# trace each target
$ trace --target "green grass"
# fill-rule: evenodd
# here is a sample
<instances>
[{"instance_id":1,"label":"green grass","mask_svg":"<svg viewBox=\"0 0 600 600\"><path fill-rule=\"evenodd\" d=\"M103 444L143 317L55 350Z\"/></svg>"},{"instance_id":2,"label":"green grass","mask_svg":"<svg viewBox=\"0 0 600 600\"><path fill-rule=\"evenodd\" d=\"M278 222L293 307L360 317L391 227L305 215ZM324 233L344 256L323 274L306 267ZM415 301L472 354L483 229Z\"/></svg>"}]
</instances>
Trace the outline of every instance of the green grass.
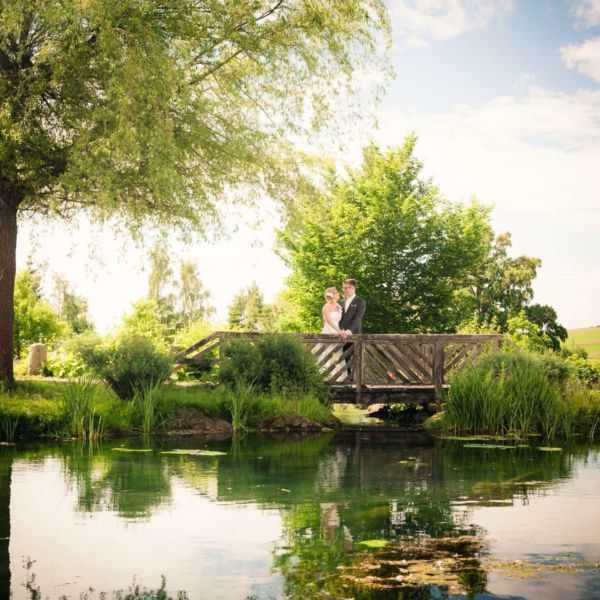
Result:
<instances>
[{"instance_id":1,"label":"green grass","mask_svg":"<svg viewBox=\"0 0 600 600\"><path fill-rule=\"evenodd\" d=\"M564 345L568 348L579 347L584 348L588 353L590 359L600 359L600 326L568 330L568 336L569 336Z\"/></svg>"},{"instance_id":2,"label":"green grass","mask_svg":"<svg viewBox=\"0 0 600 600\"><path fill-rule=\"evenodd\" d=\"M296 397L279 394L256 393L252 390L230 390L222 386L213 389L205 386L184 386L165 384L137 395L133 402L120 399L103 383L51 382L26 380L18 382L10 392L0 392L0 439L8 440L14 437L90 437L97 437L99 424L105 434L121 434L135 431L148 433L160 431L164 423L180 409L191 408L210 417L222 418L232 423L237 430L257 429L279 417L289 418L302 417L324 423L331 419L330 409L314 395L306 394Z\"/></svg>"}]
</instances>

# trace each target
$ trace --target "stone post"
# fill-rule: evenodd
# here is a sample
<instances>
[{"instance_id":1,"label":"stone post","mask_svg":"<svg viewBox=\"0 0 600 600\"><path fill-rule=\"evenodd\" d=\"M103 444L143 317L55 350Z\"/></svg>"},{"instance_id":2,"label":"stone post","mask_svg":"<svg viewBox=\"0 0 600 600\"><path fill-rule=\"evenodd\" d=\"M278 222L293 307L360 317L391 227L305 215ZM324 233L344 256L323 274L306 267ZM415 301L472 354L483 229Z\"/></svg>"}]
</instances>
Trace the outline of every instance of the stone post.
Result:
<instances>
[{"instance_id":1,"label":"stone post","mask_svg":"<svg viewBox=\"0 0 600 600\"><path fill-rule=\"evenodd\" d=\"M29 346L28 367L28 375L40 375L43 366L47 359L47 345L40 343L36 343Z\"/></svg>"}]
</instances>

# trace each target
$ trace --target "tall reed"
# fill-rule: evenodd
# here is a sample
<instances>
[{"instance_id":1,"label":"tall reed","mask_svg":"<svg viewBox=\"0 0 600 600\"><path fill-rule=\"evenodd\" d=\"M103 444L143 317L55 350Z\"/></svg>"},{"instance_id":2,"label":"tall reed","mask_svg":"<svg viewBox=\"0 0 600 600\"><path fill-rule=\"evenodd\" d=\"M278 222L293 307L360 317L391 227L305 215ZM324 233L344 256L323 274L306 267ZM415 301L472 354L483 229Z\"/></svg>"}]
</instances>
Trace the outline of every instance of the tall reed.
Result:
<instances>
[{"instance_id":1,"label":"tall reed","mask_svg":"<svg viewBox=\"0 0 600 600\"><path fill-rule=\"evenodd\" d=\"M102 417L97 412L97 389L94 380L81 377L76 380L70 380L62 390L62 410L65 421L71 435L88 440L94 440L102 437L104 432L104 425Z\"/></svg>"},{"instance_id":2,"label":"tall reed","mask_svg":"<svg viewBox=\"0 0 600 600\"><path fill-rule=\"evenodd\" d=\"M19 415L5 414L0 417L0 432L2 433L2 437L5 441L12 442L15 436L19 420Z\"/></svg>"},{"instance_id":3,"label":"tall reed","mask_svg":"<svg viewBox=\"0 0 600 600\"><path fill-rule=\"evenodd\" d=\"M229 418L234 432L240 432L248 429L252 420L260 414L262 404L260 395L252 384L239 381L235 385L226 388L222 400L222 405L225 416Z\"/></svg>"},{"instance_id":4,"label":"tall reed","mask_svg":"<svg viewBox=\"0 0 600 600\"><path fill-rule=\"evenodd\" d=\"M145 434L155 433L162 425L164 420L163 417L161 393L161 381L157 381L149 383L142 383L134 389L133 407L136 419L141 430Z\"/></svg>"},{"instance_id":5,"label":"tall reed","mask_svg":"<svg viewBox=\"0 0 600 600\"><path fill-rule=\"evenodd\" d=\"M458 433L504 435L512 433L536 432L550 438L557 434L569 435L573 428L569 420L569 407L562 397L560 384L549 380L536 358L528 353L512 350L483 355L475 362L452 376L442 419L445 428Z\"/></svg>"}]
</instances>

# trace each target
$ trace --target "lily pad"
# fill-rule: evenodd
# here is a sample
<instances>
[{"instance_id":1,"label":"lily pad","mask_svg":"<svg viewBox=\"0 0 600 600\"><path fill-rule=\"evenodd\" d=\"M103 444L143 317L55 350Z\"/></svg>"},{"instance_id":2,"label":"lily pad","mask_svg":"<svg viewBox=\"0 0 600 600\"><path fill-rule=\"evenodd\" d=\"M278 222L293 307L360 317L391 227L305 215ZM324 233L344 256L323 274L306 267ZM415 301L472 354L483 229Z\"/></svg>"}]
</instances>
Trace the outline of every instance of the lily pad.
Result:
<instances>
[{"instance_id":1,"label":"lily pad","mask_svg":"<svg viewBox=\"0 0 600 600\"><path fill-rule=\"evenodd\" d=\"M124 452L140 453L140 452L144 453L148 452L152 452L152 449L140 449L130 448L120 447L119 447L112 448L113 451Z\"/></svg>"},{"instance_id":2,"label":"lily pad","mask_svg":"<svg viewBox=\"0 0 600 600\"><path fill-rule=\"evenodd\" d=\"M494 435L476 435L464 436L442 435L441 439L457 441L473 441L471 442L480 441L518 441L523 439L516 435L510 434L506 436Z\"/></svg>"},{"instance_id":3,"label":"lily pad","mask_svg":"<svg viewBox=\"0 0 600 600\"><path fill-rule=\"evenodd\" d=\"M507 449L513 449L516 447L514 446L509 445L489 444L465 444L464 447L473 448L483 448L502 449L506 450Z\"/></svg>"},{"instance_id":4,"label":"lily pad","mask_svg":"<svg viewBox=\"0 0 600 600\"><path fill-rule=\"evenodd\" d=\"M372 540L368 540L360 541L359 544L371 548L382 548L388 546L390 542L386 540L376 539Z\"/></svg>"},{"instance_id":5,"label":"lily pad","mask_svg":"<svg viewBox=\"0 0 600 600\"><path fill-rule=\"evenodd\" d=\"M562 448L558 447L538 447L538 450L542 451L551 452L557 452L562 451Z\"/></svg>"},{"instance_id":6,"label":"lily pad","mask_svg":"<svg viewBox=\"0 0 600 600\"><path fill-rule=\"evenodd\" d=\"M227 454L219 451L206 450L194 449L176 449L174 450L166 451L162 451L161 454L166 455L180 455L203 456L223 456Z\"/></svg>"}]
</instances>

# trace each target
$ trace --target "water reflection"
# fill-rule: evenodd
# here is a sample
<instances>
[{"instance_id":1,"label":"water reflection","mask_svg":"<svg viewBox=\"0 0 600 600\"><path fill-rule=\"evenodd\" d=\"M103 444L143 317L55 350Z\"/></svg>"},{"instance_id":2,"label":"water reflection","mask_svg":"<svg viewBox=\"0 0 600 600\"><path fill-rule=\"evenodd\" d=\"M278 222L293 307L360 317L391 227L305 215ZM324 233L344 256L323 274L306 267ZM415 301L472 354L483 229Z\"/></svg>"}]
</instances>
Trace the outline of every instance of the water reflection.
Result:
<instances>
[{"instance_id":1,"label":"water reflection","mask_svg":"<svg viewBox=\"0 0 600 600\"><path fill-rule=\"evenodd\" d=\"M186 589L191 598L293 597L428 598L450 593L474 596L506 587L501 577L489 575L491 561L481 559L510 547L519 532L511 530L510 520L533 515L531 505L547 500L552 506L576 491L575 480L598 482L598 454L588 448L573 448L559 452L542 452L534 447L516 447L509 450L472 448L461 442L442 441L412 434L356 431L337 435L252 437L210 443L210 449L226 452L224 456L162 455L161 451L173 448L198 448L205 444L200 440L130 441L90 446L76 444L32 445L14 450L0 449L0 525L11 546L0 546L0 598L11 588L14 598L24 598L22 556L34 558L43 597L76 596L90 586L104 591L127 587L133 573L154 582L163 573L176 589ZM600 559L600 543L588 544L580 562ZM569 517L555 510L560 535L569 536ZM579 500L578 505L587 515L598 540L592 503ZM583 569L581 577L592 587L598 584L598 573ZM114 451L120 445L146 453ZM509 525L504 532L494 528L502 520ZM93 558L82 552L82 547L93 548ZM593 485L583 491L584 499L592 495ZM542 530L538 544L547 551ZM553 536L551 547L560 548ZM577 538L568 541L577 548Z\"/></svg>"}]
</instances>

